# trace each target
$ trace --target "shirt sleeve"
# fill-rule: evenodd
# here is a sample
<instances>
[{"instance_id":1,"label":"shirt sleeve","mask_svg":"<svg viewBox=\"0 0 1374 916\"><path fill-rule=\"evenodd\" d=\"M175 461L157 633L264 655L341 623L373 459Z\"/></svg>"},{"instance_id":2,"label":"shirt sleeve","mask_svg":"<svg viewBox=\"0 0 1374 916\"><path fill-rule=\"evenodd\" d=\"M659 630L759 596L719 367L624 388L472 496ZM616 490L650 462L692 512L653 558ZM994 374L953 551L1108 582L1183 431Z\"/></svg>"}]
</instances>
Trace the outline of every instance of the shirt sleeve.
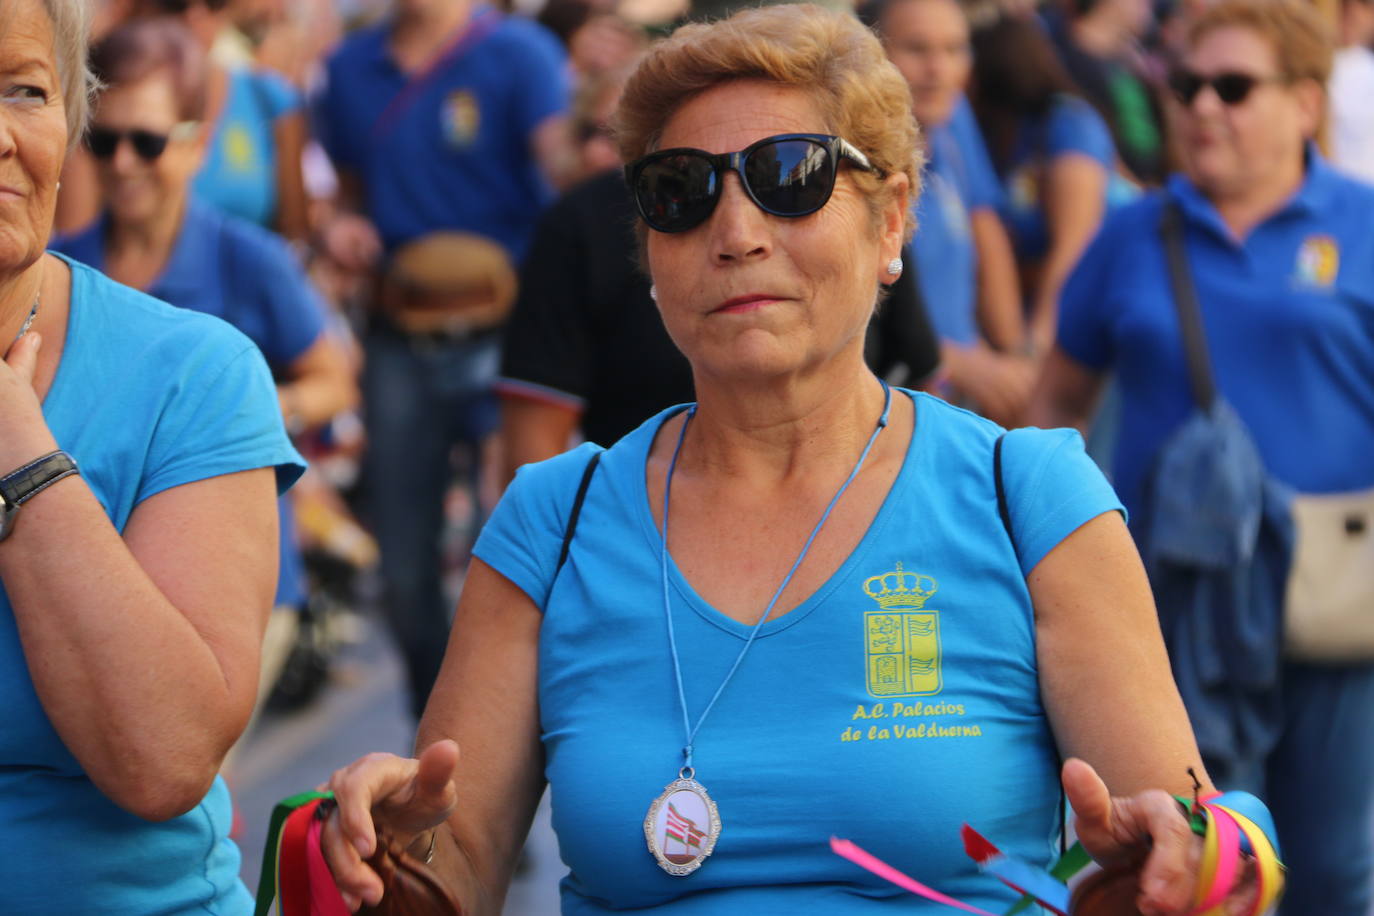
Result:
<instances>
[{"instance_id":1,"label":"shirt sleeve","mask_svg":"<svg viewBox=\"0 0 1374 916\"><path fill-rule=\"evenodd\" d=\"M1007 433L1003 443L1002 470L1013 535L1023 574L1028 575L1052 549L1086 522L1107 512L1118 511L1125 515L1125 510L1113 489L1097 466L1086 454L1081 436L1076 430L1024 428Z\"/></svg>"},{"instance_id":2,"label":"shirt sleeve","mask_svg":"<svg viewBox=\"0 0 1374 916\"><path fill-rule=\"evenodd\" d=\"M557 562L576 492L588 462L600 446L585 443L577 448L550 459L520 468L485 524L473 549L473 554L517 586L542 610L545 606L557 571Z\"/></svg>"},{"instance_id":3,"label":"shirt sleeve","mask_svg":"<svg viewBox=\"0 0 1374 916\"><path fill-rule=\"evenodd\" d=\"M575 209L566 205L556 205L541 218L521 270L518 297L505 331L500 390L519 392L529 385L546 392L552 398L580 408L590 393L592 373L592 331L587 298L590 294L582 234L578 230Z\"/></svg>"},{"instance_id":4,"label":"shirt sleeve","mask_svg":"<svg viewBox=\"0 0 1374 916\"><path fill-rule=\"evenodd\" d=\"M268 120L274 121L286 114L296 111L302 107L303 95L285 79L277 74L269 71L256 71L250 75L255 82L258 95L264 102L267 109Z\"/></svg>"},{"instance_id":5,"label":"shirt sleeve","mask_svg":"<svg viewBox=\"0 0 1374 916\"><path fill-rule=\"evenodd\" d=\"M1051 160L1060 156L1075 153L1090 156L1109 170L1114 169L1116 157L1115 148L1109 129L1099 114L1086 102L1076 97L1061 97L1051 109L1046 137L1046 158Z\"/></svg>"},{"instance_id":6,"label":"shirt sleeve","mask_svg":"<svg viewBox=\"0 0 1374 916\"><path fill-rule=\"evenodd\" d=\"M289 365L306 352L325 331L326 305L285 243L273 237L265 247L265 256L258 260L262 278L262 299L274 340L272 361L282 366Z\"/></svg>"},{"instance_id":7,"label":"shirt sleeve","mask_svg":"<svg viewBox=\"0 0 1374 916\"><path fill-rule=\"evenodd\" d=\"M306 464L291 444L285 431L271 376L257 347L241 335L216 321L218 329L203 337L180 368L180 381L159 415L135 502L140 502L164 490L195 481L254 468L274 467L279 492L284 492L303 472Z\"/></svg>"},{"instance_id":8,"label":"shirt sleeve","mask_svg":"<svg viewBox=\"0 0 1374 916\"><path fill-rule=\"evenodd\" d=\"M1121 218L1119 213L1110 215L1069 276L1061 292L1057 330L1057 343L1066 354L1078 362L1094 370L1105 370L1114 362L1113 342L1106 313L1111 285L1113 260L1124 241L1118 227Z\"/></svg>"},{"instance_id":9,"label":"shirt sleeve","mask_svg":"<svg viewBox=\"0 0 1374 916\"><path fill-rule=\"evenodd\" d=\"M325 304L290 250L280 238L255 228L251 233L225 233L223 244L235 246L233 275L225 294L244 297L243 307L253 308L261 312L259 325L263 330L262 339L257 340L270 366L279 372L297 359L316 342L325 329Z\"/></svg>"},{"instance_id":10,"label":"shirt sleeve","mask_svg":"<svg viewBox=\"0 0 1374 916\"><path fill-rule=\"evenodd\" d=\"M969 189L968 209L973 210L987 208L997 210L1002 204L1002 185L993 166L982 135L967 99L961 96L950 119L955 141L961 152L966 170Z\"/></svg>"},{"instance_id":11,"label":"shirt sleeve","mask_svg":"<svg viewBox=\"0 0 1374 916\"><path fill-rule=\"evenodd\" d=\"M513 72L520 73L522 78L518 80L513 109L516 125L526 137L548 118L566 112L570 103L570 91L565 54L551 33L534 23L520 23L526 27L521 33L522 41L512 49L514 53L510 65Z\"/></svg>"}]
</instances>

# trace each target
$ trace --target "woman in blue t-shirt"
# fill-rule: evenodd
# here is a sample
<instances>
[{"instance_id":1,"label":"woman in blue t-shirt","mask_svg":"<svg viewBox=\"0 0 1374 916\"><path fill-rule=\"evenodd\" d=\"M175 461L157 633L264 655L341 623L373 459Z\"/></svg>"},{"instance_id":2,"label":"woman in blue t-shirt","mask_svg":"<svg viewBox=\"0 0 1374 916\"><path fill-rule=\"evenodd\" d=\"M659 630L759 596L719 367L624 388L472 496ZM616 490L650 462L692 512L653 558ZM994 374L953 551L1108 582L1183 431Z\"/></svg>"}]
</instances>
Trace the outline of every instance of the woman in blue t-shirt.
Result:
<instances>
[{"instance_id":1,"label":"woman in blue t-shirt","mask_svg":"<svg viewBox=\"0 0 1374 916\"><path fill-rule=\"evenodd\" d=\"M260 649L274 582L277 546L274 495L299 477L303 464L286 437L267 368L254 344L222 321L169 306L44 250L52 225L59 172L70 144L84 130L88 93L84 0L12 0L0 15L0 701L0 882L4 913L18 916L110 912L246 916L253 902L239 878L228 791L217 775L226 753L245 727L256 695Z\"/></svg>"},{"instance_id":2,"label":"woman in blue t-shirt","mask_svg":"<svg viewBox=\"0 0 1374 916\"><path fill-rule=\"evenodd\" d=\"M1045 353L1053 342L1057 301L1062 284L1099 227L1105 211L1114 199L1132 196L1129 183L1118 175L1116 151L1107 125L1087 101L1080 97L1043 29L1032 20L1008 16L973 31L974 71L970 93L996 168L1003 183L1002 213L1012 237L1022 274L1022 288L1029 310L1030 333L1036 352Z\"/></svg>"},{"instance_id":3,"label":"woman in blue t-shirt","mask_svg":"<svg viewBox=\"0 0 1374 916\"><path fill-rule=\"evenodd\" d=\"M308 135L301 93L278 74L251 66L226 67L207 57L205 84L205 119L210 129L204 157L192 187L197 197L233 216L273 229L291 241L304 241L308 233L307 205L302 168L302 152ZM142 0L148 12L172 16L184 24L207 53L228 24L227 0Z\"/></svg>"},{"instance_id":4,"label":"woman in blue t-shirt","mask_svg":"<svg viewBox=\"0 0 1374 916\"><path fill-rule=\"evenodd\" d=\"M321 847L350 905L382 896L380 877L362 861L384 837L432 864L471 912L497 912L546 779L567 876L561 884L564 914L855 914L933 910L829 851L829 837L847 837L950 894L987 909L1012 906L1016 895L966 857L958 833L966 820L1014 855L1045 863L1056 831L1061 777L1084 845L1100 861L1144 866L1140 898L1146 912L1180 914L1191 908L1203 840L1190 834L1183 808L1157 787L1191 793L1190 767L1206 782L1170 672L1144 577L1113 495L1071 431L1003 430L932 397L888 389L863 365L863 338L883 286L899 275L919 162L909 88L871 33L849 14L785 4L742 12L719 24L686 26L651 50L627 85L616 120L657 305L670 336L691 363L698 403L667 409L602 453L591 445L521 470L475 547L443 669L420 725L418 760L373 754L337 772ZM1238 905L1257 890L1244 881L1231 892Z\"/></svg>"}]
</instances>

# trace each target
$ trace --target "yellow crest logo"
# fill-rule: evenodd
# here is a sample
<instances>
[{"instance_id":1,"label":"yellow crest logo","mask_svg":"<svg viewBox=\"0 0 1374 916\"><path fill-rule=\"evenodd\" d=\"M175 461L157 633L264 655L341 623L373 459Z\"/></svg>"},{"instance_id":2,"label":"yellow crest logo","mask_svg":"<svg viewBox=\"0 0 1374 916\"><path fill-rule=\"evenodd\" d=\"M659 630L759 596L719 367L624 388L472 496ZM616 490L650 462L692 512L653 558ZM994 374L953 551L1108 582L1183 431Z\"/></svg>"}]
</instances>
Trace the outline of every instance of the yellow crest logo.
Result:
<instances>
[{"instance_id":1,"label":"yellow crest logo","mask_svg":"<svg viewBox=\"0 0 1374 916\"><path fill-rule=\"evenodd\" d=\"M446 142L451 146L462 147L469 146L476 140L480 127L481 117L480 110L476 97L468 90L456 90L446 96L442 110L442 126Z\"/></svg>"},{"instance_id":2,"label":"yellow crest logo","mask_svg":"<svg viewBox=\"0 0 1374 916\"><path fill-rule=\"evenodd\" d=\"M925 608L925 603L939 587L931 576L906 572L900 562L893 571L868 578L863 585L864 592L876 601L881 609L864 613L867 688L870 694L877 697L932 695L942 690L941 653L938 610Z\"/></svg>"},{"instance_id":3,"label":"yellow crest logo","mask_svg":"<svg viewBox=\"0 0 1374 916\"><path fill-rule=\"evenodd\" d=\"M1336 278L1339 270L1340 257L1338 243L1330 235L1315 235L1307 238L1300 247L1297 255L1296 266L1297 279L1304 285L1319 287L1330 287Z\"/></svg>"},{"instance_id":4,"label":"yellow crest logo","mask_svg":"<svg viewBox=\"0 0 1374 916\"><path fill-rule=\"evenodd\" d=\"M1034 167L1030 166L1024 166L1012 173L1009 184L1009 195L1014 206L1022 210L1033 209L1039 205L1040 189Z\"/></svg>"},{"instance_id":5,"label":"yellow crest logo","mask_svg":"<svg viewBox=\"0 0 1374 916\"><path fill-rule=\"evenodd\" d=\"M223 148L225 160L231 169L242 172L253 169L257 161L256 148L252 137L243 126L235 124L227 126L224 133Z\"/></svg>"}]
</instances>

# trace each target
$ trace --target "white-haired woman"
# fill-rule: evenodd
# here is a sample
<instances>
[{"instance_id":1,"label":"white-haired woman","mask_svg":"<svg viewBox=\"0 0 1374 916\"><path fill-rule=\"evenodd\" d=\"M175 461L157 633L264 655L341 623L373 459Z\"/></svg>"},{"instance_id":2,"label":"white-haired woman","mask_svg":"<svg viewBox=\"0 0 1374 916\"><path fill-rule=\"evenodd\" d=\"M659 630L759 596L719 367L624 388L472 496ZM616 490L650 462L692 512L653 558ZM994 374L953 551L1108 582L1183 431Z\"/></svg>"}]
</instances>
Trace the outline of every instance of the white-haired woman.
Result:
<instances>
[{"instance_id":1,"label":"white-haired woman","mask_svg":"<svg viewBox=\"0 0 1374 916\"><path fill-rule=\"evenodd\" d=\"M0 730L0 873L6 913L248 913L252 902L238 878L238 853L229 838L230 806L218 766L247 721L256 691L259 649L276 575L276 491L298 476L302 465L285 436L270 376L255 345L221 321L165 305L46 252L62 159L84 125L89 89L83 0L12 0L0 8L0 392L0 695L6 722Z\"/></svg>"}]
</instances>

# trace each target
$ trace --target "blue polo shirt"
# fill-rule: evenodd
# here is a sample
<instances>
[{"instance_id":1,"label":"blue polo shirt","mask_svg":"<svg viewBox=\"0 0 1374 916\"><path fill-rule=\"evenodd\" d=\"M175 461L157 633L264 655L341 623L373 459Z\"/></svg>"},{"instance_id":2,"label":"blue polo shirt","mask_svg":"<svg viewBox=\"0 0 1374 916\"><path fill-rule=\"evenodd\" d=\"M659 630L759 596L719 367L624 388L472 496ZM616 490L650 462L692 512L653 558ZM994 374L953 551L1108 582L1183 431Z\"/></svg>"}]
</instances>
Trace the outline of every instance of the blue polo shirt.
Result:
<instances>
[{"instance_id":1,"label":"blue polo shirt","mask_svg":"<svg viewBox=\"0 0 1374 916\"><path fill-rule=\"evenodd\" d=\"M187 203L182 228L162 273L152 282L148 294L180 307L221 317L249 337L261 349L275 375L279 375L320 337L325 323L325 306L286 244L277 235L242 220L226 216L214 208L191 197ZM103 272L108 217L104 215L80 233L53 242L53 248Z\"/></svg>"},{"instance_id":2,"label":"blue polo shirt","mask_svg":"<svg viewBox=\"0 0 1374 916\"><path fill-rule=\"evenodd\" d=\"M187 203L181 231L161 275L149 286L148 294L176 306L222 318L252 340L262 352L274 374L280 378L285 369L315 343L324 330L325 306L284 241L269 231L242 220L226 216L214 208L191 198ZM287 500L279 501L282 517L280 568L276 605L299 605L305 598L304 572L299 549L290 536L294 529ZM54 241L51 248L103 272L107 216L102 215L92 226L75 235Z\"/></svg>"},{"instance_id":3,"label":"blue polo shirt","mask_svg":"<svg viewBox=\"0 0 1374 916\"><path fill-rule=\"evenodd\" d=\"M385 23L353 34L327 61L328 83L318 110L318 128L323 144L337 166L360 177L365 189L367 210L388 249L439 229L480 233L504 245L517 261L523 254L538 214L553 196L537 167L530 135L543 121L566 110L569 92L564 54L554 37L539 25L479 7L467 28L480 30L480 37L430 75L414 77L402 71L386 47L391 25Z\"/></svg>"},{"instance_id":4,"label":"blue polo shirt","mask_svg":"<svg viewBox=\"0 0 1374 916\"><path fill-rule=\"evenodd\" d=\"M913 209L918 229L911 245L918 268L918 278L930 320L939 337L965 346L975 343L979 336L976 315L977 291L977 254L971 229L971 214L977 210L995 208L1000 198L996 177L968 103L961 97L949 122L927 128L927 163L923 190Z\"/></svg>"},{"instance_id":5,"label":"blue polo shirt","mask_svg":"<svg viewBox=\"0 0 1374 916\"><path fill-rule=\"evenodd\" d=\"M1055 160L1068 155L1085 156L1099 163L1108 174L1108 203L1132 197L1129 184L1115 178L1116 152L1109 128L1093 107L1077 96L1058 95L1044 117L1025 119L1003 176L1004 195L1003 212L1018 258L1035 259L1045 256L1050 246L1050 237L1043 207L1042 181L1044 172Z\"/></svg>"},{"instance_id":6,"label":"blue polo shirt","mask_svg":"<svg viewBox=\"0 0 1374 916\"><path fill-rule=\"evenodd\" d=\"M1121 441L1115 457L1114 483L1132 513L1141 506L1141 483L1163 442L1193 409L1185 358L1158 227L1164 200L1177 199L1186 220L1185 237L1218 388L1248 426L1269 472L1302 492L1321 493L1374 486L1374 300L1374 188L1339 175L1312 151L1305 181L1290 201L1241 240L1234 239L1209 201L1188 180L1175 175L1165 189L1112 214L1063 289L1058 344L1072 358L1094 371L1114 370L1122 394Z\"/></svg>"}]
</instances>

